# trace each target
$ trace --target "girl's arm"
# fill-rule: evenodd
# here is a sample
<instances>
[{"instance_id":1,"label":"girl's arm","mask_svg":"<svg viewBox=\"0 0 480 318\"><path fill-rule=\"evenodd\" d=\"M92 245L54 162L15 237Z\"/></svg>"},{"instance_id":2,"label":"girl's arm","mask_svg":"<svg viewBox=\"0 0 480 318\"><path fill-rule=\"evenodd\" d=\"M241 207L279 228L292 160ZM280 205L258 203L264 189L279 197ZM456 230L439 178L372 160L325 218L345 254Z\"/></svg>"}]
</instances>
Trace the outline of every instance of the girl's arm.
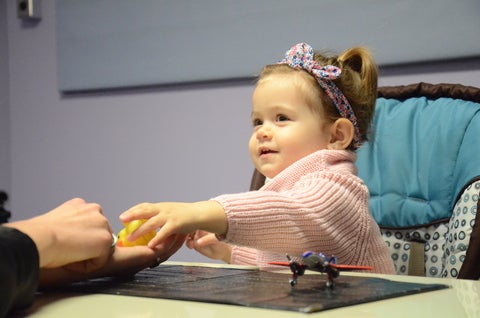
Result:
<instances>
[{"instance_id":1,"label":"girl's arm","mask_svg":"<svg viewBox=\"0 0 480 318\"><path fill-rule=\"evenodd\" d=\"M135 206L120 215L120 220L125 223L140 219L146 219L148 220L144 223L127 237L127 240L133 241L151 231L158 229L157 235L148 243L149 248L154 248L171 235L176 234L190 234L197 230L201 230L221 235L225 235L227 231L227 219L222 206L217 201L201 201L194 203L168 202L156 203L143 203Z\"/></svg>"}]
</instances>

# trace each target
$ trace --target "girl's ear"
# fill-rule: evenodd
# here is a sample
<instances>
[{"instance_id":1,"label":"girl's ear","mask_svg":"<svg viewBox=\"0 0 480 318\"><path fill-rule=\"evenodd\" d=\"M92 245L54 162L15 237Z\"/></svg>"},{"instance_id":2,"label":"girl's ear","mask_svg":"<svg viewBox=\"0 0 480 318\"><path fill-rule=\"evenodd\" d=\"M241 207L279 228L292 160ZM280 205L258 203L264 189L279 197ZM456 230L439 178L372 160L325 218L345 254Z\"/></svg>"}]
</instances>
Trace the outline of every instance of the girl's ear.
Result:
<instances>
[{"instance_id":1,"label":"girl's ear","mask_svg":"<svg viewBox=\"0 0 480 318\"><path fill-rule=\"evenodd\" d=\"M330 133L331 138L329 144L327 145L327 149L343 150L348 148L352 142L354 135L354 127L352 123L348 119L344 118L338 118L332 125L330 129Z\"/></svg>"}]
</instances>

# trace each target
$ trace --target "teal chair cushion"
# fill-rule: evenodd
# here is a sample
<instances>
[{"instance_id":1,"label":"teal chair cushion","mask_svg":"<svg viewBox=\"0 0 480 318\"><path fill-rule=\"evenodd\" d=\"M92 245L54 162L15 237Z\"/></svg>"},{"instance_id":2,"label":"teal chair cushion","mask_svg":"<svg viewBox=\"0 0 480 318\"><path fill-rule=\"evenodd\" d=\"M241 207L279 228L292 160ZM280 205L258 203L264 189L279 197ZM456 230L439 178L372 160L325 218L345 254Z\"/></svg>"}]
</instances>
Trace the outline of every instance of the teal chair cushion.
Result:
<instances>
[{"instance_id":1,"label":"teal chair cushion","mask_svg":"<svg viewBox=\"0 0 480 318\"><path fill-rule=\"evenodd\" d=\"M358 151L358 160L359 176L366 182L371 194L370 206L373 216L381 227L417 227L450 218L457 199L464 187L480 174L480 165L477 158L480 153L480 103L450 98L429 99L425 97L413 97L402 100L391 98L378 98L372 129L373 135L370 141L364 144Z\"/></svg>"}]
</instances>

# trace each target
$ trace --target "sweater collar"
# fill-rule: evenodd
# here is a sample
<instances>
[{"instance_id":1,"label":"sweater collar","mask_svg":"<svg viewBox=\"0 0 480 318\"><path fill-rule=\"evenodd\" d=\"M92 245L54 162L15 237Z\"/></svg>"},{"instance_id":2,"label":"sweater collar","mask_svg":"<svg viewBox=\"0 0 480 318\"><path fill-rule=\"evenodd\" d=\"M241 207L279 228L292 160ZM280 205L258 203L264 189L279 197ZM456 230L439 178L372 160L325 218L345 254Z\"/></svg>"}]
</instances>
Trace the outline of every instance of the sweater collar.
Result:
<instances>
[{"instance_id":1,"label":"sweater collar","mask_svg":"<svg viewBox=\"0 0 480 318\"><path fill-rule=\"evenodd\" d=\"M319 172L327 169L334 171L354 174L357 175L357 170L354 164L356 157L356 153L348 150L331 150L323 149L315 152L300 159L282 171L273 178L267 180L261 190L268 190L277 191L291 188L296 183L305 175L314 172Z\"/></svg>"}]
</instances>

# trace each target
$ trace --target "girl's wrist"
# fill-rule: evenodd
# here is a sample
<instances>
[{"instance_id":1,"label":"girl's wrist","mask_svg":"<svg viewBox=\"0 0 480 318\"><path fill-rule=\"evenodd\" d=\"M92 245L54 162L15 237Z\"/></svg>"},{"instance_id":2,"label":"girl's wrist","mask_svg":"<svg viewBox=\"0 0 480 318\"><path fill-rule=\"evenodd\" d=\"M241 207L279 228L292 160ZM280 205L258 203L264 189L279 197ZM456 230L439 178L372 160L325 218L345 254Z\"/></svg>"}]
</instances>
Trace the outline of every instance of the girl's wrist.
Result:
<instances>
[{"instance_id":1,"label":"girl's wrist","mask_svg":"<svg viewBox=\"0 0 480 318\"><path fill-rule=\"evenodd\" d=\"M227 218L224 210L222 205L216 201L211 200L207 201L197 202L197 206L199 210L199 215L203 216L200 220L200 229L202 230L222 236L226 235L228 228Z\"/></svg>"}]
</instances>

